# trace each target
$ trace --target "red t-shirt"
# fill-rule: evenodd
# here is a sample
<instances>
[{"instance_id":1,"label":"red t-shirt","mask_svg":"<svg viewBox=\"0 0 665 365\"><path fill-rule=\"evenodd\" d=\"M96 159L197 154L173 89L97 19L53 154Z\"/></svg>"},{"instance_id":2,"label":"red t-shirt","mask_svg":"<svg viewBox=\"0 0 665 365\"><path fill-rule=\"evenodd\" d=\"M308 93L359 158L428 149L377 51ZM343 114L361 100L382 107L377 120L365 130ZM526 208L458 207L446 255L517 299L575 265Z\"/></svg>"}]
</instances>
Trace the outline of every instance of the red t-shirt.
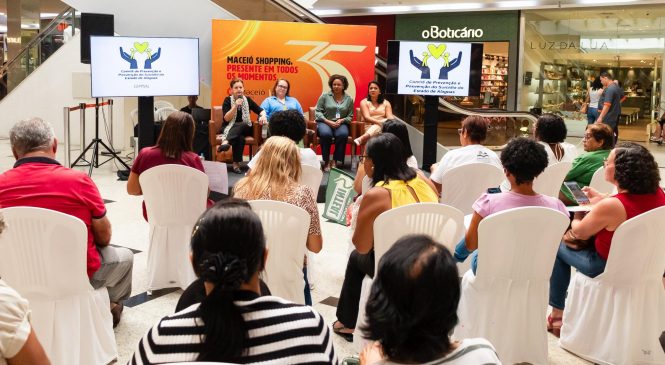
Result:
<instances>
[{"instance_id":1,"label":"red t-shirt","mask_svg":"<svg viewBox=\"0 0 665 365\"><path fill-rule=\"evenodd\" d=\"M655 194L641 194L619 193L613 196L620 200L626 212L627 216L626 220L630 219L638 215L659 207L665 206L665 193L659 187ZM595 247L600 257L606 260L608 259L612 239L615 231L609 231L603 229L596 234L595 243Z\"/></svg>"},{"instance_id":2,"label":"red t-shirt","mask_svg":"<svg viewBox=\"0 0 665 365\"><path fill-rule=\"evenodd\" d=\"M131 171L139 175L150 168L166 164L174 164L183 165L195 168L205 173L200 157L193 152L183 152L179 159L170 158L164 157L160 149L156 146L144 148L140 151L132 166ZM142 205L144 219L148 220L145 204L144 202Z\"/></svg>"},{"instance_id":3,"label":"red t-shirt","mask_svg":"<svg viewBox=\"0 0 665 365\"><path fill-rule=\"evenodd\" d=\"M84 222L88 230L87 253L87 273L90 278L100 268L100 257L95 245L91 228L92 220L103 218L106 214L106 209L102 198L95 184L85 173L62 166L55 160L45 157L29 157L18 160L13 168L0 175L0 206L4 208L20 206L38 207L57 211L77 217Z\"/></svg>"}]
</instances>

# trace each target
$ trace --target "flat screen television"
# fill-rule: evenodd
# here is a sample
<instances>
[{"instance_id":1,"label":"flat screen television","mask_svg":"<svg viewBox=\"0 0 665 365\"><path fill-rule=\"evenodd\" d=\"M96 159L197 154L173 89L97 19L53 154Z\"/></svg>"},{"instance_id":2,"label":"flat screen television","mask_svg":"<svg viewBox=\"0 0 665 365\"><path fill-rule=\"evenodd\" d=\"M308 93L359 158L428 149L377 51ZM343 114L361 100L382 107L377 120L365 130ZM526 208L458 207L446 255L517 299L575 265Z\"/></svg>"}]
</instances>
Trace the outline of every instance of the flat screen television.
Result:
<instances>
[{"instance_id":1,"label":"flat screen television","mask_svg":"<svg viewBox=\"0 0 665 365\"><path fill-rule=\"evenodd\" d=\"M91 79L92 97L168 96L199 95L199 38L118 37L100 36L90 36L91 52Z\"/></svg>"},{"instance_id":2,"label":"flat screen television","mask_svg":"<svg viewBox=\"0 0 665 365\"><path fill-rule=\"evenodd\" d=\"M479 96L481 81L483 45L476 43L468 43L437 41L430 42L388 41L387 79L386 92L390 94L446 96Z\"/></svg>"}]
</instances>

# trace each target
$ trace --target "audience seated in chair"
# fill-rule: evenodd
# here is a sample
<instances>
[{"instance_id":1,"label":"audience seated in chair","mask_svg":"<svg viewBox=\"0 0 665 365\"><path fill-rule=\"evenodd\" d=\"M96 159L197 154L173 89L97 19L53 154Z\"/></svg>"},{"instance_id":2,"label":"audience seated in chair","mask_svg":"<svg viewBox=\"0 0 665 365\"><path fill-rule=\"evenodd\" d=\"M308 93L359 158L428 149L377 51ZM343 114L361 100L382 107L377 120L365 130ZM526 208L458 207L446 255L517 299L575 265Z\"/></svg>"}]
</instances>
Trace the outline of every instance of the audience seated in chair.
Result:
<instances>
[{"instance_id":1,"label":"audience seated in chair","mask_svg":"<svg viewBox=\"0 0 665 365\"><path fill-rule=\"evenodd\" d=\"M624 142L617 145L610 153L605 164L605 179L616 186L618 193L612 196L601 194L589 187L583 189L593 205L590 213L576 212L570 228L564 236L558 251L550 282L550 304L553 309L547 320L549 330L559 337L561 326L566 294L570 281L572 266L580 273L593 278L603 273L611 247L611 243L614 232L623 222L645 212L665 205L665 194L659 186L660 176L657 163L649 151L644 147L634 143ZM640 249L638 244L635 249Z\"/></svg>"},{"instance_id":2,"label":"audience seated in chair","mask_svg":"<svg viewBox=\"0 0 665 365\"><path fill-rule=\"evenodd\" d=\"M583 144L585 152L574 159L572 163L572 167L563 181L570 182L576 182L580 187L589 186L596 170L603 166L603 161L607 158L614 143L614 139L612 129L608 126L604 124L589 124L586 129L583 140ZM568 189L562 185L559 195L559 199L566 205L570 206L578 204Z\"/></svg>"},{"instance_id":3,"label":"audience seated in chair","mask_svg":"<svg viewBox=\"0 0 665 365\"><path fill-rule=\"evenodd\" d=\"M423 235L411 235L399 239L381 258L366 307L367 317L367 328L361 328L364 333L368 333L368 339L376 342L367 346L360 355L361 363L400 364L444 363L449 365L499 363L496 351L487 340L480 338L451 341L449 335L458 323L457 310L460 297L460 290L457 267L449 251L442 245Z\"/></svg>"},{"instance_id":4,"label":"audience seated in chair","mask_svg":"<svg viewBox=\"0 0 665 365\"><path fill-rule=\"evenodd\" d=\"M204 172L204 169L200 157L195 154L192 149L195 128L193 118L188 114L184 112L173 112L164 122L159 136L155 146L142 149L136 157L131 169L127 185L127 192L131 195L143 195L139 181L139 177L142 173L150 168L166 164L177 164L191 167ZM142 206L144 219L148 220L145 203Z\"/></svg>"},{"instance_id":5,"label":"audience seated in chair","mask_svg":"<svg viewBox=\"0 0 665 365\"><path fill-rule=\"evenodd\" d=\"M567 136L567 128L562 118L559 115L547 113L540 116L535 124L534 135L535 139L544 146L548 159L548 166L558 162L572 162L577 155L577 150L575 146L564 141Z\"/></svg>"},{"instance_id":6,"label":"audience seated in chair","mask_svg":"<svg viewBox=\"0 0 665 365\"><path fill-rule=\"evenodd\" d=\"M465 261L469 255L472 255L471 267L475 275L478 262L478 226L483 219L491 214L513 208L528 206L540 206L558 210L568 216L568 212L562 202L555 198L536 193L533 189L533 180L547 168L547 155L543 146L530 139L519 137L510 141L501 154L501 160L507 179L510 183L512 189L508 192L490 193L483 193L473 205L474 212L465 237L457 245L454 256L459 263Z\"/></svg>"},{"instance_id":7,"label":"audience seated in chair","mask_svg":"<svg viewBox=\"0 0 665 365\"><path fill-rule=\"evenodd\" d=\"M488 126L486 120L482 117L477 115L473 115L463 119L461 127L458 131L461 148L451 150L446 153L438 164L432 165L430 169L431 173L430 179L440 194L442 187L442 180L444 173L456 166L471 163L488 163L496 166L502 168L501 163L495 152L483 146L481 143L486 139Z\"/></svg>"},{"instance_id":8,"label":"audience seated in chair","mask_svg":"<svg viewBox=\"0 0 665 365\"><path fill-rule=\"evenodd\" d=\"M310 214L310 226L306 246L309 251L316 253L321 251L323 243L321 232L318 208L310 188L298 182L302 173L300 157L301 153L293 140L279 136L274 136L267 140L262 149L263 153L247 176L239 181L235 186L234 196L245 200L273 200L282 201L302 208ZM312 305L309 286L305 276L305 304ZM307 270L306 259L303 265L303 271Z\"/></svg>"},{"instance_id":9,"label":"audience seated in chair","mask_svg":"<svg viewBox=\"0 0 665 365\"><path fill-rule=\"evenodd\" d=\"M363 161L364 170L371 179L373 187L365 193L358 212L357 224L352 239L353 243L356 248L351 254L348 262L336 312L338 320L333 324L333 331L352 342L352 334L357 320L362 281L365 276L373 277L375 265L373 247L374 243L373 230L374 220L383 212L403 205L422 202L439 202L434 186L420 173L406 165L407 157L401 142L396 136L390 133L383 133L372 138L368 141Z\"/></svg>"},{"instance_id":10,"label":"audience seated in chair","mask_svg":"<svg viewBox=\"0 0 665 365\"><path fill-rule=\"evenodd\" d=\"M28 302L2 280L0 278L0 363L6 362L9 365L33 364L36 365L49 365L50 362L35 333L31 326L29 319L30 312ZM5 227L2 215L0 213L0 235Z\"/></svg>"},{"instance_id":11,"label":"audience seated in chair","mask_svg":"<svg viewBox=\"0 0 665 365\"><path fill-rule=\"evenodd\" d=\"M276 111L272 113L268 127L270 136L281 136L290 138L297 144L302 140L306 130L306 126L303 114L296 110L287 110L285 111ZM299 148L301 164L311 166L317 168L321 167L318 157L314 151L310 148ZM251 169L255 166L261 152L259 150L247 164L248 168Z\"/></svg>"},{"instance_id":12,"label":"audience seated in chair","mask_svg":"<svg viewBox=\"0 0 665 365\"><path fill-rule=\"evenodd\" d=\"M55 159L58 144L52 126L38 117L16 123L10 131L10 141L13 155L17 160L13 167L0 175L0 206L4 208L20 206L38 207L57 211L74 216L82 220L88 229L87 272L91 284L95 289L107 287L111 303L114 325L119 323L123 307L123 302L131 294L133 254L129 249L109 246L111 238L111 224L107 216L104 202L94 182L85 173L62 166Z\"/></svg>"},{"instance_id":13,"label":"audience seated in chair","mask_svg":"<svg viewBox=\"0 0 665 365\"><path fill-rule=\"evenodd\" d=\"M268 258L261 222L248 203L234 198L219 202L203 214L197 222L191 239L192 263L198 276L203 280L207 295L203 301L173 315L164 317L140 341L131 361L132 364L156 364L175 362L199 361L245 363L265 362L286 363L337 363L328 328L319 314L310 307L289 303L280 298L269 296L259 297L259 274Z\"/></svg>"}]
</instances>

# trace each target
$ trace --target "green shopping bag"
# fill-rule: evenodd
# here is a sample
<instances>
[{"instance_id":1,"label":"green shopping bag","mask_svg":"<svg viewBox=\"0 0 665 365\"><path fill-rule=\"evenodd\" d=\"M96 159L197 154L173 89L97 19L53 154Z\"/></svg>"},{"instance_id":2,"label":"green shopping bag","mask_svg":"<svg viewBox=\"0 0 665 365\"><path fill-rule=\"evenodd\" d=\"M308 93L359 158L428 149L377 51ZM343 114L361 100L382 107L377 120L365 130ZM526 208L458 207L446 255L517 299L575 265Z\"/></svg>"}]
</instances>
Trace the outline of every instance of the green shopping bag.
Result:
<instances>
[{"instance_id":1,"label":"green shopping bag","mask_svg":"<svg viewBox=\"0 0 665 365\"><path fill-rule=\"evenodd\" d=\"M353 188L354 177L347 173L336 168L332 168L329 174L326 193L325 206L322 216L327 219L342 225L346 225L346 211L349 205L352 203L355 192Z\"/></svg>"}]
</instances>

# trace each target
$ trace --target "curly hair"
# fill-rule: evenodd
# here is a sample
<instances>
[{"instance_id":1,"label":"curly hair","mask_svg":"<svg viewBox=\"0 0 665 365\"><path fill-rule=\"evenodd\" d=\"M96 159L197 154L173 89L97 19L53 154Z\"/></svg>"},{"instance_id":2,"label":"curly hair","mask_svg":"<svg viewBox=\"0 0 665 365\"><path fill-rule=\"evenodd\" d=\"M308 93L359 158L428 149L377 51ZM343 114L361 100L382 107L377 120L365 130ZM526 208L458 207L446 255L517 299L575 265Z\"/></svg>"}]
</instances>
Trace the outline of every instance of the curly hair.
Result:
<instances>
[{"instance_id":1,"label":"curly hair","mask_svg":"<svg viewBox=\"0 0 665 365\"><path fill-rule=\"evenodd\" d=\"M518 137L511 140L502 151L500 158L504 169L515 177L515 183L519 185L525 183L532 182L548 165L548 158L544 146L526 137Z\"/></svg>"},{"instance_id":2,"label":"curly hair","mask_svg":"<svg viewBox=\"0 0 665 365\"><path fill-rule=\"evenodd\" d=\"M456 264L452 256L446 248L426 235L410 235L401 238L383 255L379 263L366 307L367 325L362 329L368 339L380 342L384 352L391 361L407 363L425 363L436 359L451 349L450 334L458 322L457 310L461 292Z\"/></svg>"},{"instance_id":3,"label":"curly hair","mask_svg":"<svg viewBox=\"0 0 665 365\"><path fill-rule=\"evenodd\" d=\"M332 85L335 80L339 80L342 82L343 86L343 90L346 91L349 85L349 83L346 77L342 75L336 74L334 74L329 77L329 79L328 84L330 88L331 89L332 89Z\"/></svg>"},{"instance_id":4,"label":"curly hair","mask_svg":"<svg viewBox=\"0 0 665 365\"><path fill-rule=\"evenodd\" d=\"M288 110L284 111L276 111L270 116L270 120L268 127L271 136L282 136L287 137L297 143L302 140L306 130L305 120L302 114L296 110Z\"/></svg>"},{"instance_id":5,"label":"curly hair","mask_svg":"<svg viewBox=\"0 0 665 365\"><path fill-rule=\"evenodd\" d=\"M467 117L462 121L461 125L462 129L467 131L468 135L472 142L481 143L486 139L488 127L488 124L484 118L480 116L476 115L472 115Z\"/></svg>"},{"instance_id":6,"label":"curly hair","mask_svg":"<svg viewBox=\"0 0 665 365\"><path fill-rule=\"evenodd\" d=\"M537 140L547 143L559 143L564 141L567 135L567 129L563 119L558 115L548 113L540 116L537 120L534 134Z\"/></svg>"},{"instance_id":7,"label":"curly hair","mask_svg":"<svg viewBox=\"0 0 665 365\"><path fill-rule=\"evenodd\" d=\"M651 194L656 192L659 188L660 176L657 164L652 154L644 147L635 143L629 142L622 142L614 149L615 157L615 170L614 177L619 188L624 189L633 194Z\"/></svg>"}]
</instances>

